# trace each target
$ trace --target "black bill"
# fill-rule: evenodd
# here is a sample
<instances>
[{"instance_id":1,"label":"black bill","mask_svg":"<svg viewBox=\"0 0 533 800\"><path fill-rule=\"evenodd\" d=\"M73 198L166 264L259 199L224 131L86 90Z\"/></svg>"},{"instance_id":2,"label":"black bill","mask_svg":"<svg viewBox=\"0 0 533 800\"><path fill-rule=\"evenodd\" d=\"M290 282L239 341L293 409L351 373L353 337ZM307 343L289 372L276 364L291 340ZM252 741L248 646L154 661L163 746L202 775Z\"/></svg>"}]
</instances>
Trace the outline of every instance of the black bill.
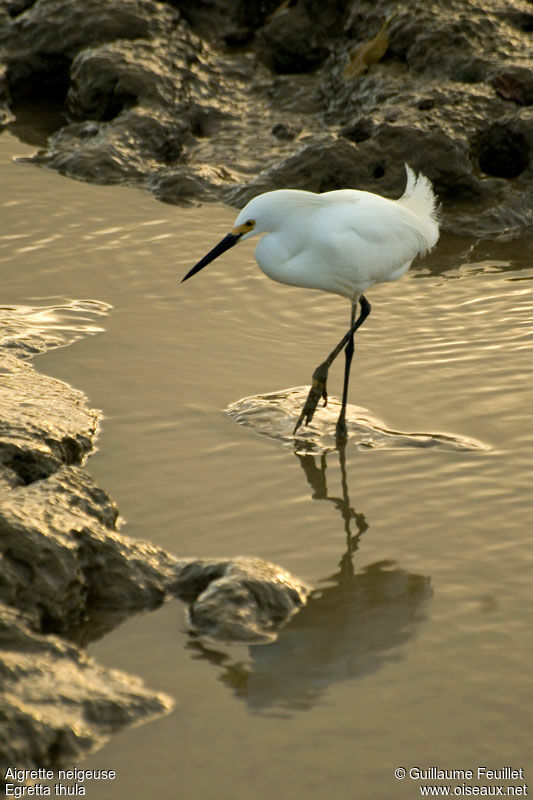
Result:
<instances>
[{"instance_id":1,"label":"black bill","mask_svg":"<svg viewBox=\"0 0 533 800\"><path fill-rule=\"evenodd\" d=\"M194 275L238 242L242 234L229 233L190 270L181 281L182 283Z\"/></svg>"}]
</instances>

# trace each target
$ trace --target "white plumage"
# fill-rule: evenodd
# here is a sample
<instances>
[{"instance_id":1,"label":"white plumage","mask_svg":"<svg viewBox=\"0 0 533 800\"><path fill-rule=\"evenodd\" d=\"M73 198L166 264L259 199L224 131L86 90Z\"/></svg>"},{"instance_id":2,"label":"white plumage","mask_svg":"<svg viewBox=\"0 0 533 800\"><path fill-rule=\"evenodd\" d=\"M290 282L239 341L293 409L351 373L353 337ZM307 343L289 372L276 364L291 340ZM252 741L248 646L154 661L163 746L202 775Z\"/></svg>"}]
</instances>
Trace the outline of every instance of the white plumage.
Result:
<instances>
[{"instance_id":1,"label":"white plumage","mask_svg":"<svg viewBox=\"0 0 533 800\"><path fill-rule=\"evenodd\" d=\"M416 256L425 253L436 244L439 234L435 198L429 180L421 174L417 176L407 166L407 187L400 200L391 200L369 192L346 189L317 194L310 192L290 189L267 192L252 199L240 212L235 222L235 229L250 219L256 220L252 232L242 234L242 239L262 233L266 234L257 245L255 254L258 265L267 276L279 282L306 288L312 288L334 293L354 299L375 283L394 280L404 274Z\"/></svg>"},{"instance_id":2,"label":"white plumage","mask_svg":"<svg viewBox=\"0 0 533 800\"><path fill-rule=\"evenodd\" d=\"M353 335L370 312L370 306L363 294L372 284L395 280L403 275L416 257L429 251L438 241L439 231L437 202L430 181L422 174L416 175L406 164L407 182L404 194L397 201L364 191L345 189L318 194L294 189L276 190L259 195L246 204L237 217L233 230L191 269L183 279L188 279L237 242L264 233L256 248L255 255L258 265L267 276L279 282L304 288L311 288L341 295L352 301L351 328L328 357L315 371L309 396L295 429L295 433L303 420L310 423L320 397L327 400L326 383L329 366L342 348L346 349L346 364L342 407L336 431L338 442L346 439L345 414L349 373L353 350ZM358 302L361 306L360 316L356 319Z\"/></svg>"}]
</instances>

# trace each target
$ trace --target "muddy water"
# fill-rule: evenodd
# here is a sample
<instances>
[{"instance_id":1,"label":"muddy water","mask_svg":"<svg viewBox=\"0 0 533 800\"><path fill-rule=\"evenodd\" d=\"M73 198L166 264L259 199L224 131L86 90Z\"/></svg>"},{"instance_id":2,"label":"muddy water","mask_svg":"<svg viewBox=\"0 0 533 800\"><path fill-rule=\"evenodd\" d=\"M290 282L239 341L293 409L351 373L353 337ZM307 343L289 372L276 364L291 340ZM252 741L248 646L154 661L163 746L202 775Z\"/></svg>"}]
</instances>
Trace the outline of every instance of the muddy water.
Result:
<instances>
[{"instance_id":1,"label":"muddy water","mask_svg":"<svg viewBox=\"0 0 533 800\"><path fill-rule=\"evenodd\" d=\"M138 797L253 798L413 798L419 796L419 782L394 779L394 768L439 766L448 769L510 766L531 771L531 549L533 248L531 241L481 243L444 237L436 252L399 282L370 290L373 314L359 334L351 399L395 431L450 435L478 440L486 449L454 452L425 447L346 450L345 465L334 451L324 457L298 456L230 420L223 409L243 397L308 383L312 369L345 330L348 307L342 299L276 285L260 274L253 261L253 242L241 245L182 287L178 279L226 231L234 213L224 207L171 208L129 189L88 186L8 159L27 149L4 135L1 139L3 185L1 247L3 305L54 306L75 300L94 300L114 307L98 324L105 331L39 357L36 366L81 388L104 414L98 452L91 458L90 471L119 504L129 535L148 539L182 556L256 555L283 565L317 589L310 604L269 646L225 647L188 639L179 602L133 619L90 648L97 660L142 676L149 686L175 696L178 708L167 718L118 735L83 766L117 770L116 782L91 786L87 794L93 799ZM330 376L330 393L339 392L341 364Z\"/></svg>"}]
</instances>

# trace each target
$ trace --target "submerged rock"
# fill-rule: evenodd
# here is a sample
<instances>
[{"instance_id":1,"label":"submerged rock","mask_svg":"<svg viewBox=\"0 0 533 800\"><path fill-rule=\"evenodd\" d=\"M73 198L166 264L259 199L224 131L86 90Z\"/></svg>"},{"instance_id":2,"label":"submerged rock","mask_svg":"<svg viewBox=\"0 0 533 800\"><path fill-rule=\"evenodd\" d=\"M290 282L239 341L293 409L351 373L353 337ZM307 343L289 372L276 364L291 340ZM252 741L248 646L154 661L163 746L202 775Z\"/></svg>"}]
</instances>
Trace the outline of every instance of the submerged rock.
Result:
<instances>
[{"instance_id":1,"label":"submerged rock","mask_svg":"<svg viewBox=\"0 0 533 800\"><path fill-rule=\"evenodd\" d=\"M326 407L319 406L311 423L301 427L295 435L293 431L308 394L309 386L285 389L272 393L243 398L231 404L226 410L227 415L236 423L298 455L315 454L324 454L338 449L335 437L335 427L341 407L340 400L330 396ZM378 450L428 448L446 452L487 452L491 449L481 442L467 437L431 432L403 432L390 429L380 420L371 415L368 410L348 404L346 413L347 437L346 447L361 450L373 449Z\"/></svg>"},{"instance_id":2,"label":"submerged rock","mask_svg":"<svg viewBox=\"0 0 533 800\"><path fill-rule=\"evenodd\" d=\"M529 48L532 13L527 0L512 0L504 6L496 0L440 1L413 10L408 0L399 0L392 12L388 0L373 3L296 1L290 3L205 0L201 3L146 0L91 0L82 7L71 0L43 0L8 4L0 2L0 100L4 120L17 132L17 115L25 102L55 104L64 120L35 160L74 177L100 182L132 182L149 189L168 203L220 199L239 204L255 192L282 186L328 188L353 186L396 197L403 189L403 161L429 175L445 205L444 229L487 236L517 235L533 223L530 198L533 187L531 104L533 95L533 69L523 55ZM354 69L354 59L380 39L362 68Z\"/></svg>"}]
</instances>

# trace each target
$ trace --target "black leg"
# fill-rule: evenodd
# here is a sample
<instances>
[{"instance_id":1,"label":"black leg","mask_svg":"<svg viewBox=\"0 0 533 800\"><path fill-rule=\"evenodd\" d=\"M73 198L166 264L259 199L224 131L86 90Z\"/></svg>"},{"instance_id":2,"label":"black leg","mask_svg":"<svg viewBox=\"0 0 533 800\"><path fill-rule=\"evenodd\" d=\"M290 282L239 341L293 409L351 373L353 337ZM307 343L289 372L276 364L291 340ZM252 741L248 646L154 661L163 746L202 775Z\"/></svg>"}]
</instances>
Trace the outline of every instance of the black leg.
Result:
<instances>
[{"instance_id":1,"label":"black leg","mask_svg":"<svg viewBox=\"0 0 533 800\"><path fill-rule=\"evenodd\" d=\"M357 303L353 303L352 308L352 324L349 330L337 345L324 362L317 367L313 374L312 385L302 411L294 429L293 434L294 435L303 422L307 424L311 422L320 399L324 398L324 405L327 405L327 392L326 387L329 368L337 356L353 339L354 334L371 312L371 306L365 297L362 294L359 298L361 309L359 317L353 322L353 316ZM345 374L346 394L347 392L347 378L345 369Z\"/></svg>"},{"instance_id":2,"label":"black leg","mask_svg":"<svg viewBox=\"0 0 533 800\"><path fill-rule=\"evenodd\" d=\"M350 370L354 352L354 331L355 317L357 305L357 301L352 302L350 331L351 335L345 347L345 365L341 411L336 426L336 439L338 443L346 441L347 437L347 429L345 419L347 401Z\"/></svg>"}]
</instances>

